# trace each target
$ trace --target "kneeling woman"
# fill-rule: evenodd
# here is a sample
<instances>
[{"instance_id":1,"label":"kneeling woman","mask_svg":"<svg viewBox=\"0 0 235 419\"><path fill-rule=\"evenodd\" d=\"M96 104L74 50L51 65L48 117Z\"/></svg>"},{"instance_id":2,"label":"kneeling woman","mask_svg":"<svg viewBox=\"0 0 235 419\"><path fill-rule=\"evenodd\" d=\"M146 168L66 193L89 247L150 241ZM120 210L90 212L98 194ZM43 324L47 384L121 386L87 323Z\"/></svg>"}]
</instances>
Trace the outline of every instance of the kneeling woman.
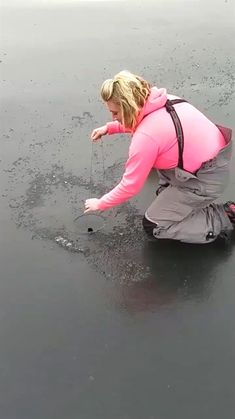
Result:
<instances>
[{"instance_id":1,"label":"kneeling woman","mask_svg":"<svg viewBox=\"0 0 235 419\"><path fill-rule=\"evenodd\" d=\"M232 201L225 204L213 203L221 195L227 186L229 175L229 165L232 153L231 130L214 124L197 109L184 100L168 94L164 88L151 87L149 83L142 78L126 71L122 71L113 78L105 81L101 89L101 96L112 115L113 121L93 131L90 138L95 141L107 134L132 133L132 138L124 174L119 184L113 189L99 199L93 198L85 200L85 212L108 209L122 203L137 194L143 186L152 168L158 170L159 180L159 186L156 197L146 212L143 219L143 226L147 234L158 239L171 239L192 243L209 243L213 241L219 236L227 235L232 231L235 220L235 205Z\"/></svg>"}]
</instances>

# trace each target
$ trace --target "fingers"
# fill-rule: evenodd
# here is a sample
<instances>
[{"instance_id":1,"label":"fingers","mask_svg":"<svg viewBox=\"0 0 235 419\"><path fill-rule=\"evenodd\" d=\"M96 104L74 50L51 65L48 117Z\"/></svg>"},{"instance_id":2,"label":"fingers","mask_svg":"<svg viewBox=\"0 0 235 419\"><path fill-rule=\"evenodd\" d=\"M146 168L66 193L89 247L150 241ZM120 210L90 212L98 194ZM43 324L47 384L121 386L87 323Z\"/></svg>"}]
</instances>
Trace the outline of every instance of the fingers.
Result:
<instances>
[{"instance_id":1,"label":"fingers","mask_svg":"<svg viewBox=\"0 0 235 419\"><path fill-rule=\"evenodd\" d=\"M85 211L83 212L87 213L85 212L97 211L98 209L98 201L100 201L96 198L90 198L85 201Z\"/></svg>"},{"instance_id":2,"label":"fingers","mask_svg":"<svg viewBox=\"0 0 235 419\"><path fill-rule=\"evenodd\" d=\"M84 214L87 213L97 211L91 207L87 204L85 204L85 207Z\"/></svg>"},{"instance_id":3,"label":"fingers","mask_svg":"<svg viewBox=\"0 0 235 419\"><path fill-rule=\"evenodd\" d=\"M84 213L87 213L91 211L91 208L89 203L87 199L85 202L85 206L84 204L85 208Z\"/></svg>"},{"instance_id":4,"label":"fingers","mask_svg":"<svg viewBox=\"0 0 235 419\"><path fill-rule=\"evenodd\" d=\"M107 127L105 124L104 126L97 128L92 131L91 138L92 141L95 141L101 138L102 138L102 136L107 134Z\"/></svg>"},{"instance_id":5,"label":"fingers","mask_svg":"<svg viewBox=\"0 0 235 419\"><path fill-rule=\"evenodd\" d=\"M84 214L85 213L92 211L91 210L89 203L86 201L84 206L85 206Z\"/></svg>"},{"instance_id":6,"label":"fingers","mask_svg":"<svg viewBox=\"0 0 235 419\"><path fill-rule=\"evenodd\" d=\"M91 136L91 140L94 141L98 140L102 136L99 131L95 129L92 133Z\"/></svg>"},{"instance_id":7,"label":"fingers","mask_svg":"<svg viewBox=\"0 0 235 419\"><path fill-rule=\"evenodd\" d=\"M95 130L93 130L90 137L92 139L90 140L95 140L97 131Z\"/></svg>"}]
</instances>

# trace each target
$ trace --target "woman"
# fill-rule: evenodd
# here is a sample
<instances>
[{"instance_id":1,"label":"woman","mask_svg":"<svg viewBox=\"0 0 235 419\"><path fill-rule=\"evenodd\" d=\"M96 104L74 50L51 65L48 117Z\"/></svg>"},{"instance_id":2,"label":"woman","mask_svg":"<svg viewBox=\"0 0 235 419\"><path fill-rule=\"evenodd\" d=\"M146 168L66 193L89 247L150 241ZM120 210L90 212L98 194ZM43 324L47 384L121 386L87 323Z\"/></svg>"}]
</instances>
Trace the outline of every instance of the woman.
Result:
<instances>
[{"instance_id":1,"label":"woman","mask_svg":"<svg viewBox=\"0 0 235 419\"><path fill-rule=\"evenodd\" d=\"M112 115L113 121L93 131L91 135L92 141L96 141L104 135L128 132L132 134L132 139L123 177L117 186L99 199L93 198L85 200L85 212L108 209L122 203L137 194L143 186L152 167L158 170L159 178L159 187L157 191L157 196L145 213L143 220L143 227L148 234L159 239L172 239L192 243L209 243L213 241L219 236L226 236L232 231L235 220L235 205L232 201L225 204L213 203L223 192L227 185L232 148L230 129L218 126L213 123L197 109L184 100L168 94L164 88L151 87L149 83L142 78L127 71L122 71L113 78L105 81L101 88L101 96Z\"/></svg>"}]
</instances>

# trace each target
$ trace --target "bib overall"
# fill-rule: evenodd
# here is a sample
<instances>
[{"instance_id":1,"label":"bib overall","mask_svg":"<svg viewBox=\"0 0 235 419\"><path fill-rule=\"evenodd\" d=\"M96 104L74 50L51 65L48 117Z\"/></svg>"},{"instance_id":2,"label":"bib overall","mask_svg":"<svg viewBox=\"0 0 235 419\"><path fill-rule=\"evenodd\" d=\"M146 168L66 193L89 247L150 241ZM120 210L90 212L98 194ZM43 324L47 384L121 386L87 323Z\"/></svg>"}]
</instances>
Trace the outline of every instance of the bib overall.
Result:
<instances>
[{"instance_id":1,"label":"bib overall","mask_svg":"<svg viewBox=\"0 0 235 419\"><path fill-rule=\"evenodd\" d=\"M178 166L174 169L162 170L158 170L160 187L158 195L147 210L143 219L143 226L147 234L158 239L172 239L190 243L209 243L215 240L218 236L223 235L228 236L233 229L233 226L225 212L223 204L213 202L222 195L228 183L229 175L229 167L232 151L232 133L231 129L217 125L225 139L226 145L220 151L216 157L202 164L197 173L191 173L184 170L183 161L184 137L181 123L174 107L178 103L184 102L183 98L182 99L167 100L166 105L166 109L170 114L176 130L179 151Z\"/></svg>"}]
</instances>

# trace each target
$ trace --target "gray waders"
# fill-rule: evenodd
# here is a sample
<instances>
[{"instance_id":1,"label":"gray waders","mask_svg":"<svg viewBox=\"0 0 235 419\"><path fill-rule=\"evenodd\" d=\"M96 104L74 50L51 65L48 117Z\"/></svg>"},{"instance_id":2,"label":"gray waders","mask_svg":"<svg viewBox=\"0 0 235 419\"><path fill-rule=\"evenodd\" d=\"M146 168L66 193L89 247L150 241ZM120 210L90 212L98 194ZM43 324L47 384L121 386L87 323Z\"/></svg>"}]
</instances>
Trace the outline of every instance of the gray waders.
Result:
<instances>
[{"instance_id":1,"label":"gray waders","mask_svg":"<svg viewBox=\"0 0 235 419\"><path fill-rule=\"evenodd\" d=\"M223 204L213 202L222 195L228 183L229 175L229 167L232 151L232 133L231 129L217 125L224 137L226 142L225 147L220 151L216 157L204 163L196 173L191 173L183 169L183 156L184 140L182 127L178 116L173 105L185 101L182 99L167 100L166 105L166 109L170 114L176 130L179 150L179 156L178 165L175 169L163 170L158 170L159 178L159 187L156 198L147 210L143 219L143 227L147 234L158 239L171 239L189 243L209 243L215 240L219 236L228 237L234 228L225 211Z\"/></svg>"}]
</instances>

